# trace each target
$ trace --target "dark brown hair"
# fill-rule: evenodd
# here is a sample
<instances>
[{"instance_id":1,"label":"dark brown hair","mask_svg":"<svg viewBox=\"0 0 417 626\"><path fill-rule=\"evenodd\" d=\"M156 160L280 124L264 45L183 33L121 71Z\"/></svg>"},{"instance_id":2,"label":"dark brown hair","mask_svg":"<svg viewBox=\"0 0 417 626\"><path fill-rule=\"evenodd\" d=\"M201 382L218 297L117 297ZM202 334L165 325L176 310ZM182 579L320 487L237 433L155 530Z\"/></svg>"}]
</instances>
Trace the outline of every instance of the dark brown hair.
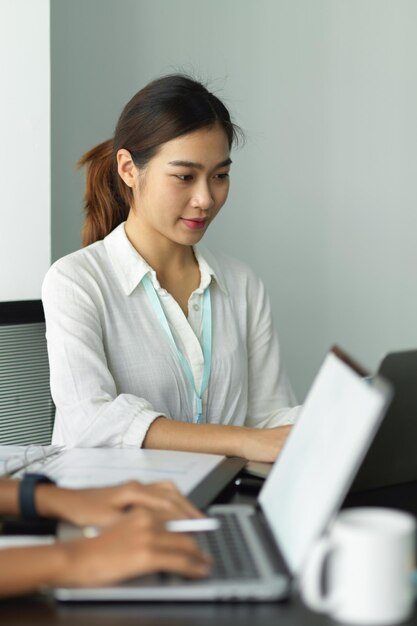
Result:
<instances>
[{"instance_id":1,"label":"dark brown hair","mask_svg":"<svg viewBox=\"0 0 417 626\"><path fill-rule=\"evenodd\" d=\"M169 75L151 82L136 94L124 108L115 129L114 138L100 144L82 156L78 163L79 167L87 166L86 185L84 206L86 215L82 233L82 242L84 246L103 238L127 218L133 198L132 191L118 175L116 156L118 150L123 148L129 151L136 166L144 167L164 143L180 136L204 127L209 127L217 123L221 125L226 134L230 147L237 141L242 131L231 122L229 113L224 104L202 84L184 75Z\"/></svg>"}]
</instances>

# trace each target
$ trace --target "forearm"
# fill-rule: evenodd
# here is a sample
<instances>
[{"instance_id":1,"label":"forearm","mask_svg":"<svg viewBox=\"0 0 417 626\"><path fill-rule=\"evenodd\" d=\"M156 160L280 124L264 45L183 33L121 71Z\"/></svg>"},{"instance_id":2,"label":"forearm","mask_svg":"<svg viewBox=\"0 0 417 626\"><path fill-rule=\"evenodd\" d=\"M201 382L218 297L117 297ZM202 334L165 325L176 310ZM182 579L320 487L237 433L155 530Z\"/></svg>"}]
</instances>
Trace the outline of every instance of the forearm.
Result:
<instances>
[{"instance_id":1,"label":"forearm","mask_svg":"<svg viewBox=\"0 0 417 626\"><path fill-rule=\"evenodd\" d=\"M223 455L228 456L244 456L243 452L247 438L248 440L249 428L214 424L197 424L178 422L161 417L153 422L149 428L144 441L143 448L188 451Z\"/></svg>"},{"instance_id":2,"label":"forearm","mask_svg":"<svg viewBox=\"0 0 417 626\"><path fill-rule=\"evenodd\" d=\"M44 585L58 584L63 577L68 565L68 558L65 550L58 545L27 547L6 549L0 551L0 596L7 596L33 592Z\"/></svg>"},{"instance_id":3,"label":"forearm","mask_svg":"<svg viewBox=\"0 0 417 626\"><path fill-rule=\"evenodd\" d=\"M18 497L19 487L19 482L12 479L5 478L0 480L0 513L8 515L15 515L19 514L19 501Z\"/></svg>"},{"instance_id":4,"label":"forearm","mask_svg":"<svg viewBox=\"0 0 417 626\"><path fill-rule=\"evenodd\" d=\"M37 513L42 517L65 519L69 512L72 493L70 490L64 489L48 484L38 484L35 489L35 504ZM0 514L17 516L21 514L19 503L19 495L20 481L5 478L0 480Z\"/></svg>"},{"instance_id":5,"label":"forearm","mask_svg":"<svg viewBox=\"0 0 417 626\"><path fill-rule=\"evenodd\" d=\"M283 446L290 431L291 426L284 426L268 429L264 429L208 424L192 424L172 421L162 417L154 421L149 429L144 442L144 447L160 449L189 451L242 457L248 460L258 461L273 462Z\"/></svg>"}]
</instances>

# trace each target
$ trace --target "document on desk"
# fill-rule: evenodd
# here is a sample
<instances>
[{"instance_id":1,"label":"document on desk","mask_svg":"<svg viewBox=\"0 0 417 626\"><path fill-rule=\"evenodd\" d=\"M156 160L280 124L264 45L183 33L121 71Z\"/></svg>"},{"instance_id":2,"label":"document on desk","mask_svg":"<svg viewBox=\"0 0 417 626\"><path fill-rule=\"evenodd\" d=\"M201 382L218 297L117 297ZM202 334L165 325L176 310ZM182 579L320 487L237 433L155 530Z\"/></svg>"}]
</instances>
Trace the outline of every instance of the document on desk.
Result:
<instances>
[{"instance_id":1,"label":"document on desk","mask_svg":"<svg viewBox=\"0 0 417 626\"><path fill-rule=\"evenodd\" d=\"M253 476L266 479L271 471L274 464L270 463L262 462L248 461L245 466L245 472Z\"/></svg>"},{"instance_id":2,"label":"document on desk","mask_svg":"<svg viewBox=\"0 0 417 626\"><path fill-rule=\"evenodd\" d=\"M10 535L6 536L0 536L0 550L9 548L24 547L29 547L51 545L56 541L55 536L51 535Z\"/></svg>"},{"instance_id":3,"label":"document on desk","mask_svg":"<svg viewBox=\"0 0 417 626\"><path fill-rule=\"evenodd\" d=\"M187 495L224 460L224 456L187 452L135 449L129 448L118 449L110 448L74 448L63 451L60 455L43 466L42 472L54 480L61 486L71 488L82 488L114 485L133 479L146 483L165 480L173 481L181 492Z\"/></svg>"},{"instance_id":4,"label":"document on desk","mask_svg":"<svg viewBox=\"0 0 417 626\"><path fill-rule=\"evenodd\" d=\"M12 475L20 470L23 470L31 465L32 471L40 471L40 467L50 458L57 455L63 450L63 446L49 445L45 446L34 444L25 446L13 445L4 445L0 446L0 476Z\"/></svg>"}]
</instances>

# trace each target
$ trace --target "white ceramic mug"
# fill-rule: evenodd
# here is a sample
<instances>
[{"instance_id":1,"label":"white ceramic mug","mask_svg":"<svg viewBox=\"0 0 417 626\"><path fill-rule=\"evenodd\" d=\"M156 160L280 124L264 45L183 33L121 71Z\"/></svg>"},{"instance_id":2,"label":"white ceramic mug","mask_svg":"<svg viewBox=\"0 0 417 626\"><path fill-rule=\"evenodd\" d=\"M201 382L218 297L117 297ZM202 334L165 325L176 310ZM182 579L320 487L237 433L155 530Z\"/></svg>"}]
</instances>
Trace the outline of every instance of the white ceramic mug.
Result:
<instances>
[{"instance_id":1,"label":"white ceramic mug","mask_svg":"<svg viewBox=\"0 0 417 626\"><path fill-rule=\"evenodd\" d=\"M414 602L413 574L415 566L415 519L407 513L385 508L353 508L342 511L332 525L327 535L318 540L308 558L300 578L300 590L303 600L311 609L328 613L337 620L354 624L377 625L398 623L406 619L412 614ZM327 563L327 591L323 592L322 585L325 563Z\"/></svg>"}]
</instances>

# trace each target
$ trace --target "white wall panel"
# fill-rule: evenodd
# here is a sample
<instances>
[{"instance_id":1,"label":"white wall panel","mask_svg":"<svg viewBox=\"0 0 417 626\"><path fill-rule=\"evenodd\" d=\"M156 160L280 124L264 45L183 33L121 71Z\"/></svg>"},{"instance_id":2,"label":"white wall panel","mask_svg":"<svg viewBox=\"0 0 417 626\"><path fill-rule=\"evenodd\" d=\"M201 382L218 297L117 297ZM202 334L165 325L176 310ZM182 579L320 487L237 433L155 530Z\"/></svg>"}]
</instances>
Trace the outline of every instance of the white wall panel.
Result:
<instances>
[{"instance_id":1,"label":"white wall panel","mask_svg":"<svg viewBox=\"0 0 417 626\"><path fill-rule=\"evenodd\" d=\"M43 277L50 263L50 59L49 0L0 0L0 235L0 301L38 299Z\"/></svg>"}]
</instances>

